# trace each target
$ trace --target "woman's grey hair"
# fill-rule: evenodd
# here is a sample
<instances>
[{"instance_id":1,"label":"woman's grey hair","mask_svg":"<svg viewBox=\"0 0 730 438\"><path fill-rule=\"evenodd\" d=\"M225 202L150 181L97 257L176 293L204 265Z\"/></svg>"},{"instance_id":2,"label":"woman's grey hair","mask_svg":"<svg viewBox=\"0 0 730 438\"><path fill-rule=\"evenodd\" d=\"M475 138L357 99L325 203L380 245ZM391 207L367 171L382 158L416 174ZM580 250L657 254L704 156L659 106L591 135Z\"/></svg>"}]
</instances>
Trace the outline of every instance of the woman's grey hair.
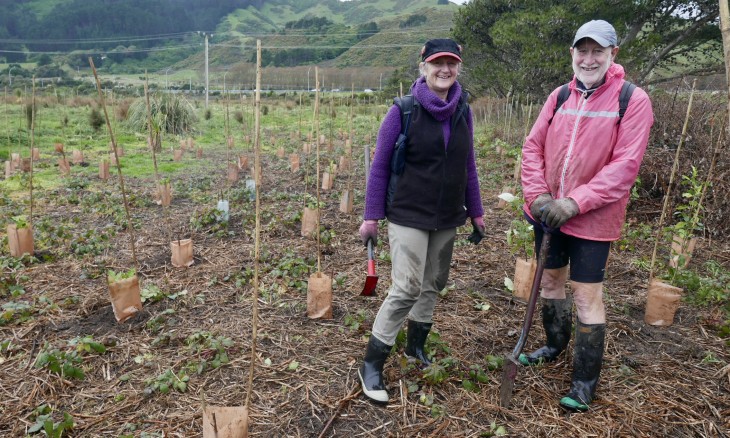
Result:
<instances>
[{"instance_id":1,"label":"woman's grey hair","mask_svg":"<svg viewBox=\"0 0 730 438\"><path fill-rule=\"evenodd\" d=\"M428 62L420 62L419 65L419 72L420 76L426 76L426 64L428 64ZM463 71L463 64L462 62L458 62L457 67L457 75L460 75Z\"/></svg>"}]
</instances>

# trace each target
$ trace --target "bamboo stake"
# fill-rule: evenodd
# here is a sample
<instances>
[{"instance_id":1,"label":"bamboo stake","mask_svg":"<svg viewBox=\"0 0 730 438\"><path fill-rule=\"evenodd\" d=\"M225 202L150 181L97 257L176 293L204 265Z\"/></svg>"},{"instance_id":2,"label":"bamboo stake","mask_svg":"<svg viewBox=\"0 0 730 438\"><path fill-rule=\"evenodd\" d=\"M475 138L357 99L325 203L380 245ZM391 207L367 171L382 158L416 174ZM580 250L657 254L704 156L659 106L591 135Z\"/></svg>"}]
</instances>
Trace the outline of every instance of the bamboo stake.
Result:
<instances>
[{"instance_id":1,"label":"bamboo stake","mask_svg":"<svg viewBox=\"0 0 730 438\"><path fill-rule=\"evenodd\" d=\"M155 181L158 188L159 186L159 180L160 182L158 167L157 158L156 160L155 141L152 120L151 108L148 89L148 80L147 73L145 70L145 77L144 90L146 102L148 125L149 136L150 140L150 144L152 151L154 171Z\"/></svg>"},{"instance_id":2,"label":"bamboo stake","mask_svg":"<svg viewBox=\"0 0 730 438\"><path fill-rule=\"evenodd\" d=\"M354 83L351 83L351 89L350 104L348 120L348 135L350 142L350 147L348 153L348 164L350 168L348 172L347 187L348 192L351 197L352 195L352 181L353 169L354 165L352 161L352 152L354 141L354 136L352 124L354 107Z\"/></svg>"},{"instance_id":3,"label":"bamboo stake","mask_svg":"<svg viewBox=\"0 0 730 438\"><path fill-rule=\"evenodd\" d=\"M303 113L302 106L302 95L304 94L300 92L299 97L299 107L298 111L299 115L298 130L298 136L300 141L301 141L302 131L302 111Z\"/></svg>"},{"instance_id":4,"label":"bamboo stake","mask_svg":"<svg viewBox=\"0 0 730 438\"><path fill-rule=\"evenodd\" d=\"M718 135L709 169L704 183L703 184L697 207L693 215L690 230L694 230L699 222L699 216L707 189L710 184L715 167L717 158L724 144L721 140L724 132L724 125ZM684 242L684 246L688 245L689 240ZM683 252L687 248L682 248Z\"/></svg>"},{"instance_id":5,"label":"bamboo stake","mask_svg":"<svg viewBox=\"0 0 730 438\"><path fill-rule=\"evenodd\" d=\"M254 146L254 179L256 184L255 197L255 231L254 242L255 246L254 255L254 272L252 298L252 325L251 354L249 376L245 406L248 412L250 406L250 402L252 391L255 368L256 356L256 348L258 313L259 268L260 258L260 195L261 191L260 180L260 155L260 95L261 73L261 41L257 39L257 56L256 79L256 87L254 105L255 109Z\"/></svg>"},{"instance_id":6,"label":"bamboo stake","mask_svg":"<svg viewBox=\"0 0 730 438\"><path fill-rule=\"evenodd\" d=\"M32 230L33 212L33 169L34 165L33 154L34 141L35 121L35 108L36 104L35 97L35 74L32 79L32 88L31 111L30 143L30 166L29 183L30 201L30 205L29 209L30 211L29 218L28 222ZM22 157L21 160L22 163Z\"/></svg>"},{"instance_id":7,"label":"bamboo stake","mask_svg":"<svg viewBox=\"0 0 730 438\"><path fill-rule=\"evenodd\" d=\"M328 147L332 149L334 134L335 115L334 108L334 92L330 92L330 102L329 109L330 111L329 130Z\"/></svg>"},{"instance_id":8,"label":"bamboo stake","mask_svg":"<svg viewBox=\"0 0 730 438\"><path fill-rule=\"evenodd\" d=\"M316 89L315 94L314 117L314 122L316 137L316 176L315 180L317 209L317 215L316 228L315 232L317 237L317 272L321 272L320 224L321 211L320 210L320 186L319 182L320 174L320 146L319 137L320 133L319 114L319 84L318 67L315 65L315 81Z\"/></svg>"},{"instance_id":9,"label":"bamboo stake","mask_svg":"<svg viewBox=\"0 0 730 438\"><path fill-rule=\"evenodd\" d=\"M521 172L522 152L520 151L515 165L516 167L514 172L515 182L520 181ZM530 122L532 109L532 104L530 104L528 109L528 113L525 122L525 128L524 132L523 143L525 141L529 133ZM515 192L517 189L515 186Z\"/></svg>"},{"instance_id":10,"label":"bamboo stake","mask_svg":"<svg viewBox=\"0 0 730 438\"><path fill-rule=\"evenodd\" d=\"M138 263L136 255L134 229L131 216L129 210L122 171L117 149L116 141L112 130L110 122L101 87L101 84L92 57L89 57L88 59L93 72L101 105L103 109L106 121L106 124L110 135L116 162L117 171L120 183L127 222L127 228L130 238L130 244L134 266L138 268Z\"/></svg>"},{"instance_id":11,"label":"bamboo stake","mask_svg":"<svg viewBox=\"0 0 730 438\"><path fill-rule=\"evenodd\" d=\"M229 101L228 96L224 88L225 102L226 102L225 107L225 123L226 149L226 159L227 167L230 163L230 155L231 149L229 137L231 137L230 131L229 110Z\"/></svg>"},{"instance_id":12,"label":"bamboo stake","mask_svg":"<svg viewBox=\"0 0 730 438\"><path fill-rule=\"evenodd\" d=\"M676 151L668 185L667 192L665 195L662 211L657 229L657 232L650 265L650 270L649 281L652 281L654 273L654 267L656 259L658 245L661 238L663 224L668 206L674 180L678 165L680 152L684 141L686 137L687 129L692 106L694 93L697 80L696 77L693 81L688 103L685 119L678 146Z\"/></svg>"},{"instance_id":13,"label":"bamboo stake","mask_svg":"<svg viewBox=\"0 0 730 438\"><path fill-rule=\"evenodd\" d=\"M163 200L163 196L162 187L161 187L155 148L156 148L154 135L151 109L148 86L148 78L146 70L145 72L145 78L144 89L148 122L148 129L150 141L150 146L152 150L155 184L163 209L163 219L166 227L169 233L172 233L172 229L169 218L168 209Z\"/></svg>"},{"instance_id":14,"label":"bamboo stake","mask_svg":"<svg viewBox=\"0 0 730 438\"><path fill-rule=\"evenodd\" d=\"M10 127L9 116L7 107L8 95L8 88L6 85L4 88L4 110L6 122L6 125L7 143L10 148Z\"/></svg>"}]
</instances>

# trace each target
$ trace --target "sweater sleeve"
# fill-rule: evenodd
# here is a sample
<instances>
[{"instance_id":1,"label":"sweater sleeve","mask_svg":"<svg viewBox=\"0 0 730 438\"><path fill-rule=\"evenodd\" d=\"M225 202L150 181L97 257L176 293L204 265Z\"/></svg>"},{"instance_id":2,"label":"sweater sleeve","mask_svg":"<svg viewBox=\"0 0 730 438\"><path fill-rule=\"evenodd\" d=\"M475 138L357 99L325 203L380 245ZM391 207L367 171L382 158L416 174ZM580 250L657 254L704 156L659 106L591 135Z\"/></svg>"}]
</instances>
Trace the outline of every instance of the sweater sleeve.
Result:
<instances>
[{"instance_id":1,"label":"sweater sleeve","mask_svg":"<svg viewBox=\"0 0 730 438\"><path fill-rule=\"evenodd\" d=\"M395 143L400 133L401 127L400 112L397 106L393 105L384 118L379 130L374 157L372 161L367 184L365 200L365 207L363 217L366 220L377 220L385 218L385 208L387 189L390 177L390 163L394 148Z\"/></svg>"},{"instance_id":2,"label":"sweater sleeve","mask_svg":"<svg viewBox=\"0 0 730 438\"><path fill-rule=\"evenodd\" d=\"M473 116L470 107L466 119L470 134L469 137L471 142L470 149L467 159L467 184L465 198L467 213L468 217L473 218L483 216L484 212L482 203L477 169L476 164L474 148Z\"/></svg>"}]
</instances>

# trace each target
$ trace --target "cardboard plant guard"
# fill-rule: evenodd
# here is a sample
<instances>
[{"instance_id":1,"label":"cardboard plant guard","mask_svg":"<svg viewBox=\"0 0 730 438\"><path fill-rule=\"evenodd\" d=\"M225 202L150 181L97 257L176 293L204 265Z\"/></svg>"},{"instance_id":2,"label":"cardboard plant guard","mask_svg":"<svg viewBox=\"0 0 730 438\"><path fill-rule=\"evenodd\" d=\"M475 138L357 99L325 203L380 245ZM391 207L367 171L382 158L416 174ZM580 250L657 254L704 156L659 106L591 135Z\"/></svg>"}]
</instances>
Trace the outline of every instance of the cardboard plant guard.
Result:
<instances>
[{"instance_id":1,"label":"cardboard plant guard","mask_svg":"<svg viewBox=\"0 0 730 438\"><path fill-rule=\"evenodd\" d=\"M11 256L16 257L20 257L27 253L27 254L34 255L34 245L32 229L29 223L27 226L18 229L16 224L9 224L7 227L8 238Z\"/></svg>"},{"instance_id":2,"label":"cardboard plant guard","mask_svg":"<svg viewBox=\"0 0 730 438\"><path fill-rule=\"evenodd\" d=\"M59 169L62 175L68 175L70 172L70 166L68 160L65 158L60 158L59 160L58 158L58 163Z\"/></svg>"},{"instance_id":3,"label":"cardboard plant guard","mask_svg":"<svg viewBox=\"0 0 730 438\"><path fill-rule=\"evenodd\" d=\"M353 209L353 189L345 189L342 193L340 203L339 211L347 214L352 213Z\"/></svg>"},{"instance_id":4,"label":"cardboard plant guard","mask_svg":"<svg viewBox=\"0 0 730 438\"><path fill-rule=\"evenodd\" d=\"M238 181L239 175L239 170L237 165L233 163L229 163L228 167L227 178L229 182L234 182Z\"/></svg>"},{"instance_id":5,"label":"cardboard plant guard","mask_svg":"<svg viewBox=\"0 0 730 438\"><path fill-rule=\"evenodd\" d=\"M76 149L72 151L72 162L75 164L80 164L84 162L84 156L82 151Z\"/></svg>"},{"instance_id":6,"label":"cardboard plant guard","mask_svg":"<svg viewBox=\"0 0 730 438\"><path fill-rule=\"evenodd\" d=\"M332 319L332 281L330 277L321 272L316 272L310 276L307 288L307 316L311 319Z\"/></svg>"},{"instance_id":7,"label":"cardboard plant guard","mask_svg":"<svg viewBox=\"0 0 730 438\"><path fill-rule=\"evenodd\" d=\"M158 188L158 195L159 199L157 203L165 207L169 207L171 204L172 195L171 192L171 185L169 181L160 181Z\"/></svg>"},{"instance_id":8,"label":"cardboard plant guard","mask_svg":"<svg viewBox=\"0 0 730 438\"><path fill-rule=\"evenodd\" d=\"M331 172L325 171L322 175L322 183L321 188L324 190L328 190L332 189L334 181L333 180L333 175L329 173Z\"/></svg>"},{"instance_id":9,"label":"cardboard plant guard","mask_svg":"<svg viewBox=\"0 0 730 438\"><path fill-rule=\"evenodd\" d=\"M682 294L682 289L660 281L653 279L649 285L644 319L647 324L657 326L668 326L673 324L674 316L679 306Z\"/></svg>"},{"instance_id":10,"label":"cardboard plant guard","mask_svg":"<svg viewBox=\"0 0 730 438\"><path fill-rule=\"evenodd\" d=\"M289 159L290 157L290 166L291 172L296 172L299 170L300 166L300 162L299 155L295 153L291 154L290 153Z\"/></svg>"},{"instance_id":11,"label":"cardboard plant guard","mask_svg":"<svg viewBox=\"0 0 730 438\"><path fill-rule=\"evenodd\" d=\"M109 178L109 173L110 165L108 160L104 159L101 160L99 164L99 178L105 181Z\"/></svg>"},{"instance_id":12,"label":"cardboard plant guard","mask_svg":"<svg viewBox=\"0 0 730 438\"><path fill-rule=\"evenodd\" d=\"M306 207L305 206L304 210L301 221L302 221L301 234L304 237L308 237L312 235L316 229L317 225L317 218L319 214L319 210Z\"/></svg>"},{"instance_id":13,"label":"cardboard plant guard","mask_svg":"<svg viewBox=\"0 0 730 438\"><path fill-rule=\"evenodd\" d=\"M131 317L137 312L142 310L142 306L140 294L140 287L137 275L136 275L113 282L108 279L108 286L114 314L117 322L122 323Z\"/></svg>"},{"instance_id":14,"label":"cardboard plant guard","mask_svg":"<svg viewBox=\"0 0 730 438\"><path fill-rule=\"evenodd\" d=\"M515 272L513 282L514 286L513 293L515 297L523 301L527 301L530 295L531 287L536 268L536 260L533 258L529 260L517 258L515 265Z\"/></svg>"},{"instance_id":15,"label":"cardboard plant guard","mask_svg":"<svg viewBox=\"0 0 730 438\"><path fill-rule=\"evenodd\" d=\"M203 409L203 438L244 438L248 437L248 409L244 406L226 407L208 406Z\"/></svg>"},{"instance_id":16,"label":"cardboard plant guard","mask_svg":"<svg viewBox=\"0 0 730 438\"><path fill-rule=\"evenodd\" d=\"M181 240L175 240L171 242L171 262L174 267L189 267L194 263L193 254L193 243L191 239L183 239Z\"/></svg>"},{"instance_id":17,"label":"cardboard plant guard","mask_svg":"<svg viewBox=\"0 0 730 438\"><path fill-rule=\"evenodd\" d=\"M249 161L248 156L244 155L240 155L238 161L238 168L241 170L247 170L249 166Z\"/></svg>"}]
</instances>

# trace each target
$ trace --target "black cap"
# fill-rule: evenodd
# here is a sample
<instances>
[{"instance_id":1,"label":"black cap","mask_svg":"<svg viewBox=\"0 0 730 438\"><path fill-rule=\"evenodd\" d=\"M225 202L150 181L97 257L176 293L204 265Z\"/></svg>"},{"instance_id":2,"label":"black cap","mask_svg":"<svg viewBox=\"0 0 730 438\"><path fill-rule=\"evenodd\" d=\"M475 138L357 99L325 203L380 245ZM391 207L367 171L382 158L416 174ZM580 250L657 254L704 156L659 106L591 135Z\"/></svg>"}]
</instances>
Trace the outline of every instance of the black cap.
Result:
<instances>
[{"instance_id":1,"label":"black cap","mask_svg":"<svg viewBox=\"0 0 730 438\"><path fill-rule=\"evenodd\" d=\"M461 56L461 46L451 39L433 39L426 42L421 51L422 61L427 62L442 56L448 56L454 58L460 62L462 61Z\"/></svg>"}]
</instances>

